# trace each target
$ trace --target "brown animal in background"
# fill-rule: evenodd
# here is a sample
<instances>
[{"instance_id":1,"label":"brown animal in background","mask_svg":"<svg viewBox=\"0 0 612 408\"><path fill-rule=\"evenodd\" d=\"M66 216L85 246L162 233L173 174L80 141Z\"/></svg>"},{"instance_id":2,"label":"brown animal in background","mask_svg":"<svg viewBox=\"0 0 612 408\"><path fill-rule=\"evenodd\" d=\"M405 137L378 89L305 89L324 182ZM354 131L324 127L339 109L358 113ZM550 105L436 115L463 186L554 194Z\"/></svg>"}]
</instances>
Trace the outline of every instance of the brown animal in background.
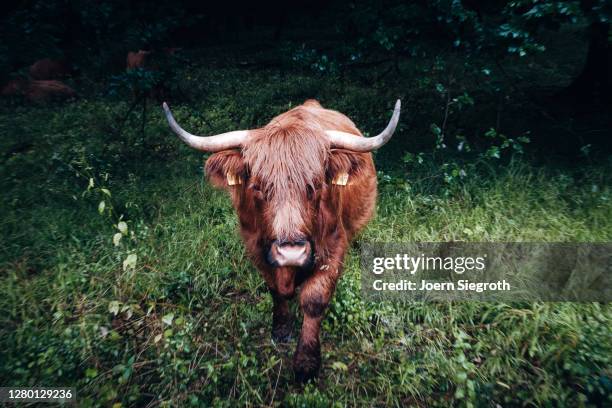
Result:
<instances>
[{"instance_id":1,"label":"brown animal in background","mask_svg":"<svg viewBox=\"0 0 612 408\"><path fill-rule=\"evenodd\" d=\"M151 57L163 55L164 56L172 56L177 54L182 48L172 47L165 47L160 50L152 51L140 50L136 52L131 51L127 53L126 63L127 63L126 67L128 70L136 68L152 68L150 63Z\"/></svg>"},{"instance_id":2,"label":"brown animal in background","mask_svg":"<svg viewBox=\"0 0 612 408\"><path fill-rule=\"evenodd\" d=\"M66 62L62 61L46 58L37 61L30 66L29 73L30 77L35 80L52 80L62 78L67 76L70 74L70 70Z\"/></svg>"},{"instance_id":3,"label":"brown animal in background","mask_svg":"<svg viewBox=\"0 0 612 408\"><path fill-rule=\"evenodd\" d=\"M32 101L44 101L53 98L71 98L77 96L76 92L69 86L59 81L53 80L42 80L40 81L30 81L25 93L26 98Z\"/></svg>"},{"instance_id":4,"label":"brown animal in background","mask_svg":"<svg viewBox=\"0 0 612 408\"><path fill-rule=\"evenodd\" d=\"M138 68L145 68L148 57L151 53L151 51L140 50L136 52L128 52L126 61L127 65L127 70Z\"/></svg>"},{"instance_id":5,"label":"brown animal in background","mask_svg":"<svg viewBox=\"0 0 612 408\"><path fill-rule=\"evenodd\" d=\"M262 129L235 131L208 137L194 136L179 127L165 102L163 107L171 129L189 146L205 152L217 152L208 158L205 168L208 179L214 186L227 189L239 217L240 231L249 256L261 273L273 297L272 338L278 341L286 341L291 335L294 320L287 301L295 295L296 287L301 286L299 300L304 319L293 361L293 368L297 379L301 381L317 376L320 366L320 325L342 271L344 257L351 239L369 220L374 212L376 196L376 174L371 151L380 148L391 138L399 120L400 104L398 100L387 128L377 136L365 139L350 119L337 111L325 109L316 100L308 100L304 104L278 116Z\"/></svg>"},{"instance_id":6,"label":"brown animal in background","mask_svg":"<svg viewBox=\"0 0 612 408\"><path fill-rule=\"evenodd\" d=\"M44 102L53 98L60 98L64 99L78 96L76 92L70 87L59 81L53 80L42 80L38 81L34 80L17 79L15 80L11 80L8 84L4 86L1 92L2 96L23 96L28 100L32 102Z\"/></svg>"}]
</instances>

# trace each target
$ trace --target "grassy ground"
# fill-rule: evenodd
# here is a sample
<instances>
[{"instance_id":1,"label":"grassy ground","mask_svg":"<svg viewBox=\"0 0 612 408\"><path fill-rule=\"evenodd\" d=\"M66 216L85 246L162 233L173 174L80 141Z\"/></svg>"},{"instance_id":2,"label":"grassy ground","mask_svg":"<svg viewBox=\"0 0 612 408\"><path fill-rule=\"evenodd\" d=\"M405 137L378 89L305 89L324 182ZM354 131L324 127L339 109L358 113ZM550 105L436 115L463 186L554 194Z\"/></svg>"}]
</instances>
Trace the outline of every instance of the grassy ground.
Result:
<instances>
[{"instance_id":1,"label":"grassy ground","mask_svg":"<svg viewBox=\"0 0 612 408\"><path fill-rule=\"evenodd\" d=\"M77 386L80 406L206 405L364 406L496 406L563 406L604 405L611 396L612 309L608 305L559 303L513 304L476 303L404 304L369 303L361 300L357 246L347 255L346 270L324 323L322 343L323 366L319 382L302 387L293 383L290 363L295 344L275 345L270 341L271 301L261 278L246 259L228 198L202 181L202 155L188 150L170 135L157 107L149 115L144 139L136 111L120 134L114 131L129 103L91 91L75 103L45 106L3 104L0 115L1 172L0 327L0 382L4 385ZM431 123L442 120L443 104L429 96L437 80L435 71L420 71L418 78L405 71L406 80L384 77L374 87L357 74L342 78L317 76L301 71L215 67L205 64L184 70L182 87L191 91L191 103L174 105L184 128L210 132L261 125L275 114L316 94L325 104L348 113L364 130L375 131L384 123L396 95L402 96L406 114L393 145L376 155L380 185L377 216L357 241L611 241L610 163L603 159L577 166L534 165L535 160L515 158L474 168L474 174L449 186L435 161L413 170L399 160L405 151L417 152ZM473 118L461 115L456 126ZM525 101L514 101L510 113Z\"/></svg>"}]
</instances>

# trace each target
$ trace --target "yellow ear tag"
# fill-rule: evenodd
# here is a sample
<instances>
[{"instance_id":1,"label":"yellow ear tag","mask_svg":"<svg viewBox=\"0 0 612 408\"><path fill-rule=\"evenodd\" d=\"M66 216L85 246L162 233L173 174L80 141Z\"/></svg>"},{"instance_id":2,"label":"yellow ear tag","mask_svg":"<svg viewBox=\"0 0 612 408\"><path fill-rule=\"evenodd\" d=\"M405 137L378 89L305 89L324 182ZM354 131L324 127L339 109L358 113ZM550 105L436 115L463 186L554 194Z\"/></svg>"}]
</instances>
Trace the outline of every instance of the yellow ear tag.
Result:
<instances>
[{"instance_id":1,"label":"yellow ear tag","mask_svg":"<svg viewBox=\"0 0 612 408\"><path fill-rule=\"evenodd\" d=\"M349 176L348 173L340 173L336 175L336 177L332 180L332 184L336 185L340 185L343 186L347 185Z\"/></svg>"},{"instance_id":2,"label":"yellow ear tag","mask_svg":"<svg viewBox=\"0 0 612 408\"><path fill-rule=\"evenodd\" d=\"M242 184L241 178L232 173L228 172L227 172L226 176L228 185L232 186L235 185Z\"/></svg>"}]
</instances>

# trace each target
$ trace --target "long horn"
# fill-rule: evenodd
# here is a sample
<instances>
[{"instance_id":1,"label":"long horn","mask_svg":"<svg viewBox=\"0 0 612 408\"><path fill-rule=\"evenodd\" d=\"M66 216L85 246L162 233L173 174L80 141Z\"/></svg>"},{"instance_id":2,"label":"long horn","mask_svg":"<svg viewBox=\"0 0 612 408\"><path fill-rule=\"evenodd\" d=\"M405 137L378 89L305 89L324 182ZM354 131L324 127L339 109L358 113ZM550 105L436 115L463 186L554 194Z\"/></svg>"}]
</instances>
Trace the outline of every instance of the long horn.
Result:
<instances>
[{"instance_id":1,"label":"long horn","mask_svg":"<svg viewBox=\"0 0 612 408\"><path fill-rule=\"evenodd\" d=\"M326 133L328 136L332 147L345 149L357 152L369 152L378 149L388 142L392 136L397 126L399 120L401 104L401 102L398 98L392 116L386 128L377 136L366 138L345 132L332 130L327 130Z\"/></svg>"},{"instance_id":2,"label":"long horn","mask_svg":"<svg viewBox=\"0 0 612 408\"><path fill-rule=\"evenodd\" d=\"M234 131L206 137L193 135L181 128L175 120L167 104L164 101L163 106L164 112L171 129L188 145L193 148L201 151L210 152L216 152L239 147L243 145L248 139L248 131L243 130L239 131Z\"/></svg>"}]
</instances>

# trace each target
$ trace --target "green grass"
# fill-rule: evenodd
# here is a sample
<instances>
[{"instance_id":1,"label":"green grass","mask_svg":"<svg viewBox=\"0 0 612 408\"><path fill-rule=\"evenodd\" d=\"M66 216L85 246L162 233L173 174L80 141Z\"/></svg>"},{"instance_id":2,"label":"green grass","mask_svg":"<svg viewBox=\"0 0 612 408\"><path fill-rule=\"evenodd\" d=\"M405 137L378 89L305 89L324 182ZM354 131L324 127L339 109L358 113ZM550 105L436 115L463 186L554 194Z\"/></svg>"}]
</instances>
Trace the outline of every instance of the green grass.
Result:
<instances>
[{"instance_id":1,"label":"green grass","mask_svg":"<svg viewBox=\"0 0 612 408\"><path fill-rule=\"evenodd\" d=\"M0 331L0 384L7 385L75 386L78 390L79 406L110 406L120 401L124 406L165 405L402 406L564 406L603 405L611 396L612 310L608 304L546 303L524 304L470 303L368 303L361 298L357 245L348 253L345 272L324 323L322 339L323 368L318 382L303 387L293 383L290 360L296 344L276 345L270 341L271 300L256 270L246 259L228 197L202 181L202 158L171 137L157 108L149 118L144 141L139 133L139 117L135 113L120 136L113 136L110 128L128 104L93 93L78 102L50 107L3 105L0 117L3 158L1 166ZM431 122L414 126L403 125L390 152L377 154L380 188L377 215L357 241L550 241L577 242L611 241L610 164L604 160L578 168L566 166L535 166L528 158L478 167L478 173L449 186L439 176L434 162L412 172L393 158ZM389 92L372 90L357 80L320 79L304 73L246 72L229 68L212 71L194 70L185 75L187 87L199 90L191 109L177 105L174 110L186 128L212 132L256 125L314 94L351 116L366 129L376 129L387 114L378 101ZM415 125L410 108L435 78L414 89L402 84L408 123ZM112 243L121 216L129 228L117 247ZM135 268L121 266L129 254L137 254ZM106 203L102 215L97 211L102 200ZM437 105L439 101L425 100L423 104Z\"/></svg>"}]
</instances>

